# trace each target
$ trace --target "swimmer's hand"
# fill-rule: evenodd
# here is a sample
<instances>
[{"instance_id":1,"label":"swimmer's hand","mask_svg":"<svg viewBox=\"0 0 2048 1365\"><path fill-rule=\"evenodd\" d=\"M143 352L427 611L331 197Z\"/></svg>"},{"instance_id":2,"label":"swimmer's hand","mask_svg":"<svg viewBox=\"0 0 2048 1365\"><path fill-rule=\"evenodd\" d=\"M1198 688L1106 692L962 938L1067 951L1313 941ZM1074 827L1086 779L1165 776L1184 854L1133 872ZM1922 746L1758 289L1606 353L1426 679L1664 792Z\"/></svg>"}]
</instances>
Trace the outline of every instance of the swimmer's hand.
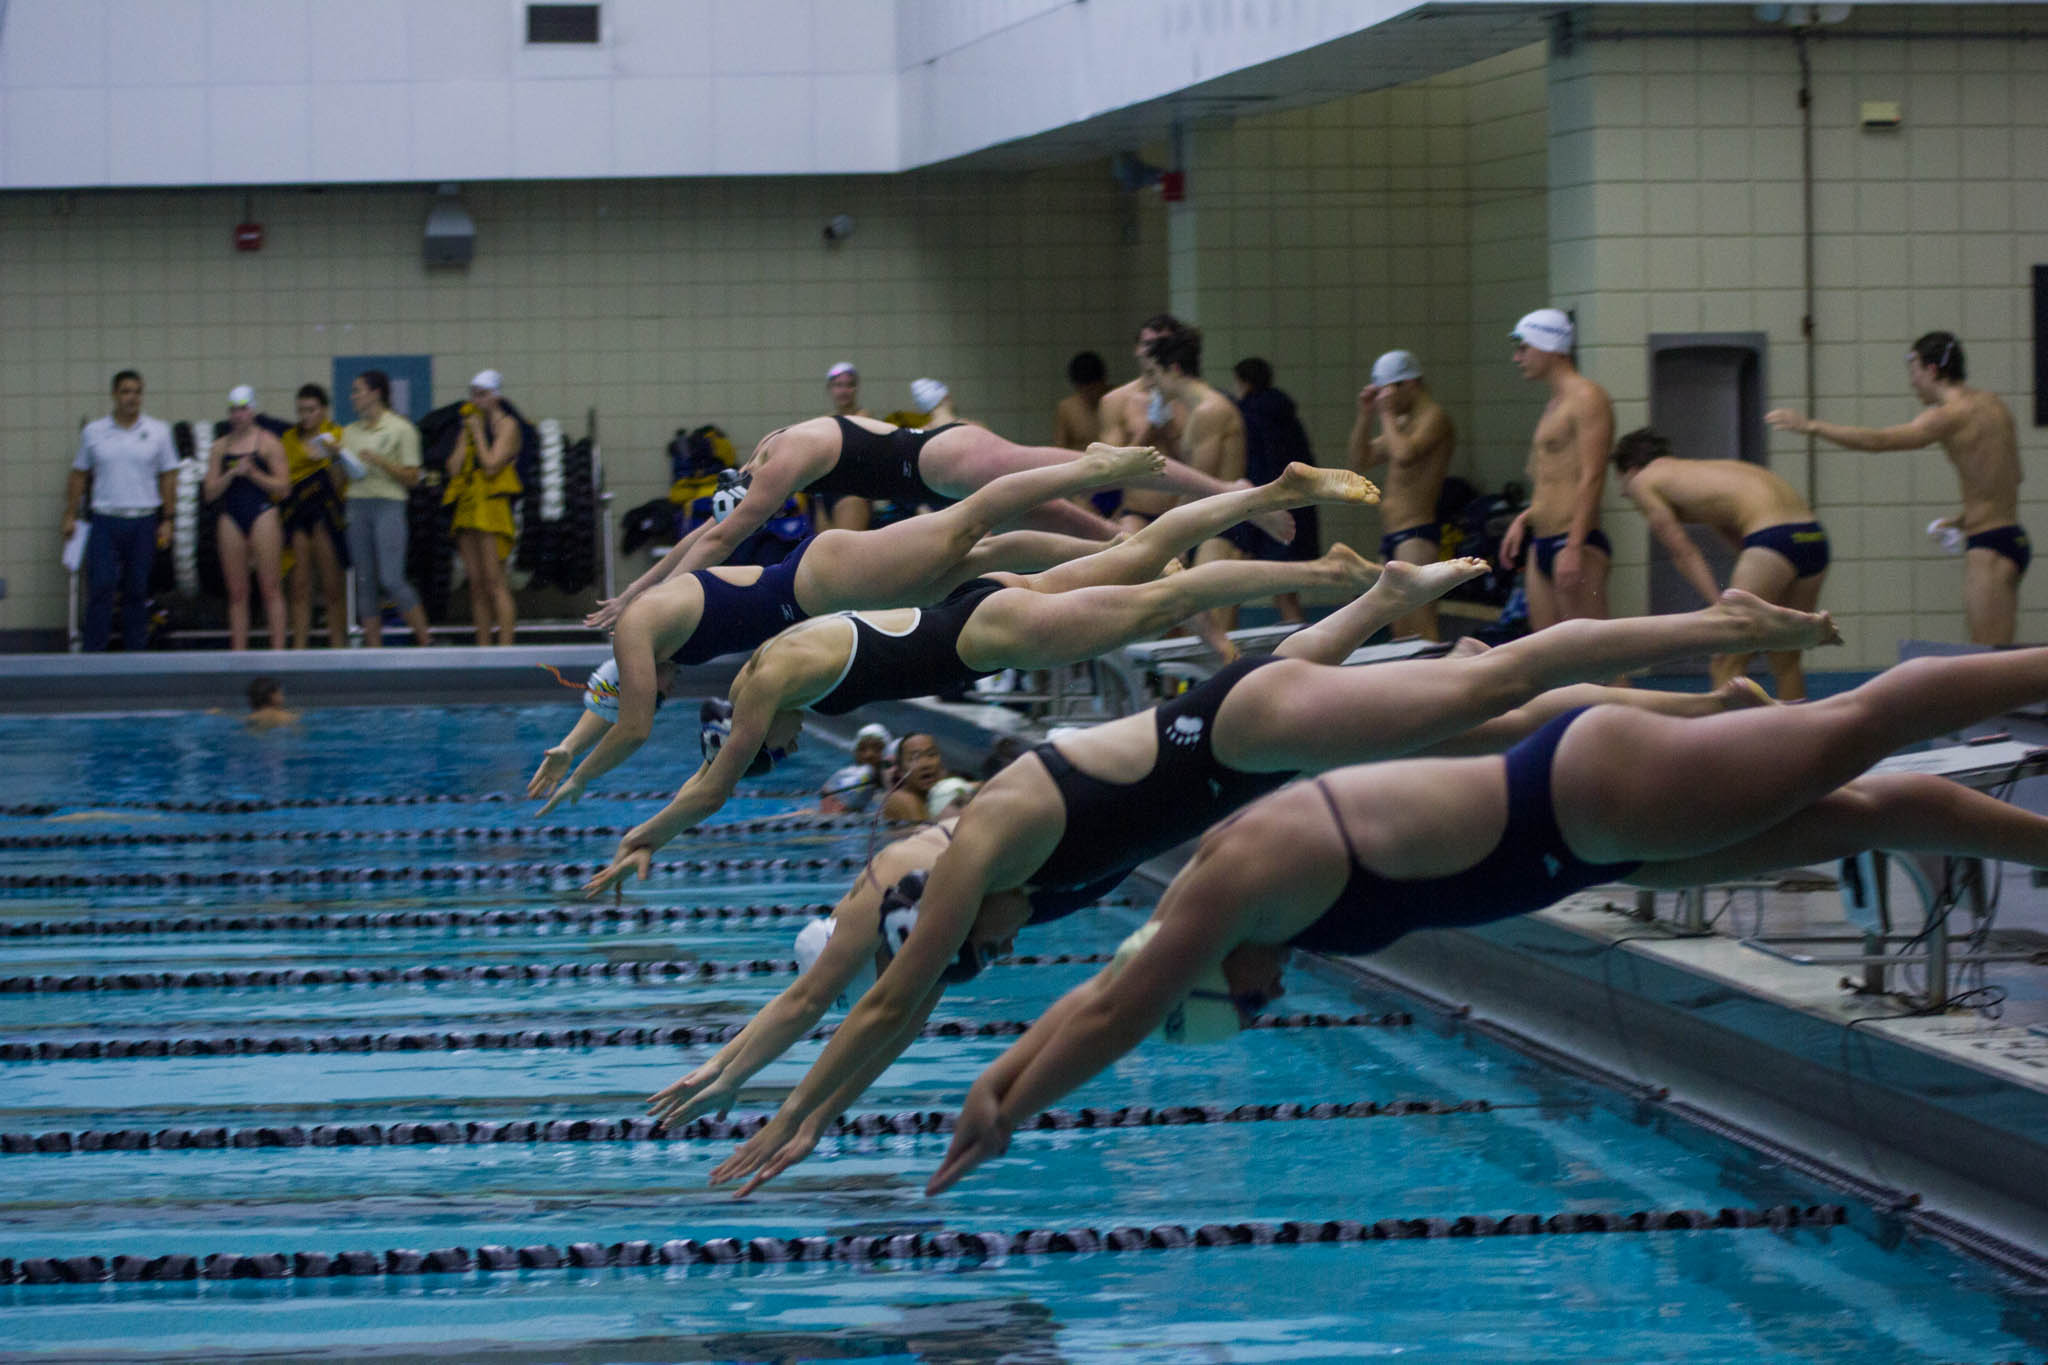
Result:
<instances>
[{"instance_id":1,"label":"swimmer's hand","mask_svg":"<svg viewBox=\"0 0 2048 1365\"><path fill-rule=\"evenodd\" d=\"M644 881L650 876L654 850L646 846L622 847L608 867L585 883L582 890L586 899L596 898L609 888L615 888L622 892L629 873L636 874L638 879Z\"/></svg>"},{"instance_id":2,"label":"swimmer's hand","mask_svg":"<svg viewBox=\"0 0 2048 1365\"><path fill-rule=\"evenodd\" d=\"M941 1166L927 1184L925 1192L928 1197L942 1193L981 1164L1004 1155L1010 1144L1013 1127L1002 1118L999 1105L992 1095L979 1094L971 1089L956 1123L953 1137Z\"/></svg>"},{"instance_id":3,"label":"swimmer's hand","mask_svg":"<svg viewBox=\"0 0 2048 1365\"><path fill-rule=\"evenodd\" d=\"M792 1123L779 1113L712 1173L709 1182L713 1187L743 1178L745 1182L735 1193L735 1198L743 1198L771 1179L808 1157L820 1141L818 1127L809 1118L800 1123Z\"/></svg>"},{"instance_id":4,"label":"swimmer's hand","mask_svg":"<svg viewBox=\"0 0 2048 1365\"><path fill-rule=\"evenodd\" d=\"M1504 569L1512 570L1520 558L1526 535L1527 512L1523 511L1513 520L1502 537L1498 564Z\"/></svg>"},{"instance_id":5,"label":"swimmer's hand","mask_svg":"<svg viewBox=\"0 0 2048 1365\"><path fill-rule=\"evenodd\" d=\"M584 627L605 631L612 630L623 611L637 595L630 586L617 597L600 600L596 608L584 618Z\"/></svg>"},{"instance_id":6,"label":"swimmer's hand","mask_svg":"<svg viewBox=\"0 0 2048 1365\"><path fill-rule=\"evenodd\" d=\"M1780 408L1767 412L1764 419L1767 425L1776 430L1790 432L1796 434L1811 434L1813 423L1796 409Z\"/></svg>"},{"instance_id":7,"label":"swimmer's hand","mask_svg":"<svg viewBox=\"0 0 2048 1365\"><path fill-rule=\"evenodd\" d=\"M528 783L526 794L529 799L537 799L556 790L570 770L573 757L566 747L558 745L546 750L543 759Z\"/></svg>"},{"instance_id":8,"label":"swimmer's hand","mask_svg":"<svg viewBox=\"0 0 2048 1365\"><path fill-rule=\"evenodd\" d=\"M585 793L585 782L573 775L560 779L552 794L535 815L545 815L560 806L565 806L580 800ZM534 783L538 783L551 760L544 760L542 766L529 786L529 796L535 796L539 794L534 788ZM565 755L564 766L568 763Z\"/></svg>"},{"instance_id":9,"label":"swimmer's hand","mask_svg":"<svg viewBox=\"0 0 2048 1365\"><path fill-rule=\"evenodd\" d=\"M715 1111L720 1119L728 1114L739 1089L737 1078L728 1078L721 1064L714 1059L686 1074L675 1083L651 1096L646 1107L664 1128L675 1129L696 1117Z\"/></svg>"}]
</instances>

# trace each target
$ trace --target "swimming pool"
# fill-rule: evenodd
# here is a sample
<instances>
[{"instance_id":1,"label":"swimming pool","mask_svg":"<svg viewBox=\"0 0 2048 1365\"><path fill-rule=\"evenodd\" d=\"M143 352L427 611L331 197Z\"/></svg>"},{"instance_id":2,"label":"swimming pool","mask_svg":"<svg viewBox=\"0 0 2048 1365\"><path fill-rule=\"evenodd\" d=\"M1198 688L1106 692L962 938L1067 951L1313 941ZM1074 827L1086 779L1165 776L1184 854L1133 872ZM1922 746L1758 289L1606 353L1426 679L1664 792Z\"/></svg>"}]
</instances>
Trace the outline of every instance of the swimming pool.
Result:
<instances>
[{"instance_id":1,"label":"swimming pool","mask_svg":"<svg viewBox=\"0 0 2048 1365\"><path fill-rule=\"evenodd\" d=\"M632 893L627 916L573 903L571 865L603 860L615 835L519 833L525 802L419 798L517 791L566 707L322 711L302 733L251 737L228 715L0 719L7 885L0 895L0 975L37 985L0 994L0 1147L0 1186L0 1254L18 1269L41 1258L194 1257L191 1279L0 1286L0 1351L59 1360L264 1357L538 1360L985 1359L1298 1360L1405 1354L1426 1359L1969 1361L2048 1356L2048 1296L1888 1223L1797 1173L1448 1025L1295 970L1283 1007L1357 1022L1260 1030L1217 1050L1140 1049L947 1197L919 1193L947 1141L918 1116L948 1110L1009 1037L973 1026L1027 1020L1094 968L1084 962L998 968L948 996L924 1039L855 1108L872 1118L745 1202L702 1187L733 1138L654 1139L629 1125L645 1097L707 1054L714 1031L741 1023L789 978L778 971L807 906L834 898L873 836L859 828L769 829L801 802L749 796L663 856L681 866ZM1087 956L1111 949L1143 908L1111 908L1049 925L1022 952ZM618 791L672 787L693 748L659 725L655 744L612 779ZM817 1054L814 1040L754 1078L732 1118L769 1112ZM558 818L576 829L623 827L654 802L592 799ZM838 758L815 741L770 782L792 793L816 781ZM1789 1226L1664 1228L1725 1210ZM426 1254L459 1248L468 1268L427 1273ZM1566 1214L1557 1233L1493 1219ZM356 982L261 984L350 971Z\"/></svg>"}]
</instances>

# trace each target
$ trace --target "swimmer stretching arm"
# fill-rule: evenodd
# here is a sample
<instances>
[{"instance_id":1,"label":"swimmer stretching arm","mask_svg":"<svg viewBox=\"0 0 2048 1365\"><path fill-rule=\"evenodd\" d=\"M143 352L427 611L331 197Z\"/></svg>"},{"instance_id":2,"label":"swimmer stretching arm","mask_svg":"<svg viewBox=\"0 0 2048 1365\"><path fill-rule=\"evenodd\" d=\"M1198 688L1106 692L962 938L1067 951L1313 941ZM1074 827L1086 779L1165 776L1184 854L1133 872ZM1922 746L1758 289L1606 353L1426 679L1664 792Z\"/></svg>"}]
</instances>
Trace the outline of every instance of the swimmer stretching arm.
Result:
<instances>
[{"instance_id":1,"label":"swimmer stretching arm","mask_svg":"<svg viewBox=\"0 0 2048 1365\"><path fill-rule=\"evenodd\" d=\"M568 773L575 759L597 743L611 727L611 722L587 709L582 711L570 732L545 752L541 762L530 779L525 793L529 799L537 799L554 791Z\"/></svg>"},{"instance_id":2,"label":"swimmer stretching arm","mask_svg":"<svg viewBox=\"0 0 2048 1365\"><path fill-rule=\"evenodd\" d=\"M1963 415L1944 403L1927 407L1910 422L1885 428L1867 428L1835 424L1808 417L1794 409L1775 409L1765 415L1765 422L1776 430L1815 436L1845 449L1867 452L1900 451L1918 449L1939 443L1954 435L1963 422Z\"/></svg>"},{"instance_id":3,"label":"swimmer stretching arm","mask_svg":"<svg viewBox=\"0 0 2048 1365\"><path fill-rule=\"evenodd\" d=\"M1651 485L1646 475L1639 474L1636 478L1623 481L1624 493L1642 512L1653 533L1666 548L1679 572L1710 607L1719 601L1721 588L1710 567L1668 501Z\"/></svg>"},{"instance_id":4,"label":"swimmer stretching arm","mask_svg":"<svg viewBox=\"0 0 2048 1365\"><path fill-rule=\"evenodd\" d=\"M651 734L658 678L651 618L639 613L621 618L614 636L614 654L619 676L618 719L600 739L596 747L567 778L563 779L537 814L544 815L560 805L579 800L591 783L629 758Z\"/></svg>"}]
</instances>

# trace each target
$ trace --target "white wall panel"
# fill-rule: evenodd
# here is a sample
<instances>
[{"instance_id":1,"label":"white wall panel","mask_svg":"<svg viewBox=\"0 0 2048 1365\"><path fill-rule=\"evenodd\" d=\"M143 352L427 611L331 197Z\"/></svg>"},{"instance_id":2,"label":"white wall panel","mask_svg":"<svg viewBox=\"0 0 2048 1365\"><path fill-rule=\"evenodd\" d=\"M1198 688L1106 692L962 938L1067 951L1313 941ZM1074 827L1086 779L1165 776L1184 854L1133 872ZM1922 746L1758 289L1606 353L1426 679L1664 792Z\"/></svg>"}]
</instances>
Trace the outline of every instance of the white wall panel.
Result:
<instances>
[{"instance_id":1,"label":"white wall panel","mask_svg":"<svg viewBox=\"0 0 2048 1365\"><path fill-rule=\"evenodd\" d=\"M611 82L603 80L549 80L515 82L511 87L514 175L520 178L570 178L587 173L594 164L610 169L613 147Z\"/></svg>"},{"instance_id":2,"label":"white wall panel","mask_svg":"<svg viewBox=\"0 0 2048 1365\"><path fill-rule=\"evenodd\" d=\"M449 80L503 78L508 76L512 45L524 36L518 26L518 11L499 0L436 0L402 6L407 30L410 78L418 82L437 83Z\"/></svg>"},{"instance_id":3,"label":"white wall panel","mask_svg":"<svg viewBox=\"0 0 2048 1365\"><path fill-rule=\"evenodd\" d=\"M883 172L896 170L900 133L897 115L897 78L886 73L813 76L810 82L815 103L813 111L813 149L816 168L829 172Z\"/></svg>"},{"instance_id":4,"label":"white wall panel","mask_svg":"<svg viewBox=\"0 0 2048 1365\"><path fill-rule=\"evenodd\" d=\"M107 81L113 88L198 84L215 77L231 79L231 73L208 71L207 5L204 0L113 0L106 11Z\"/></svg>"},{"instance_id":5,"label":"white wall panel","mask_svg":"<svg viewBox=\"0 0 2048 1365\"><path fill-rule=\"evenodd\" d=\"M0 84L11 90L80 86L103 87L107 81L107 0L74 0L69 5L10 3L0 38Z\"/></svg>"},{"instance_id":6,"label":"white wall panel","mask_svg":"<svg viewBox=\"0 0 2048 1365\"><path fill-rule=\"evenodd\" d=\"M357 182L413 179L411 87L398 82L337 82L312 86L309 112L312 173L322 181Z\"/></svg>"},{"instance_id":7,"label":"white wall panel","mask_svg":"<svg viewBox=\"0 0 2048 1365\"><path fill-rule=\"evenodd\" d=\"M171 185L204 183L211 179L206 140L206 89L201 85L174 87L115 88L108 93L109 178L113 183L129 185Z\"/></svg>"},{"instance_id":8,"label":"white wall panel","mask_svg":"<svg viewBox=\"0 0 2048 1365\"><path fill-rule=\"evenodd\" d=\"M210 0L207 22L209 80L233 80L252 84L275 83L304 84L310 76L312 54L307 0Z\"/></svg>"},{"instance_id":9,"label":"white wall panel","mask_svg":"<svg viewBox=\"0 0 2048 1365\"><path fill-rule=\"evenodd\" d=\"M717 72L735 75L760 73L793 74L808 70L811 59L810 29L814 5L811 0L755 0L748 4L721 4L714 7L712 43Z\"/></svg>"},{"instance_id":10,"label":"white wall panel","mask_svg":"<svg viewBox=\"0 0 2048 1365\"><path fill-rule=\"evenodd\" d=\"M509 165L513 159L511 128L511 86L507 80L464 80L441 83L416 83L411 86L411 173L417 179L449 180L492 178L491 168Z\"/></svg>"},{"instance_id":11,"label":"white wall panel","mask_svg":"<svg viewBox=\"0 0 2048 1365\"><path fill-rule=\"evenodd\" d=\"M713 92L710 82L648 78L611 81L613 106L611 167L619 175L707 175L712 172Z\"/></svg>"},{"instance_id":12,"label":"white wall panel","mask_svg":"<svg viewBox=\"0 0 2048 1365\"><path fill-rule=\"evenodd\" d=\"M814 73L893 72L896 68L896 7L892 0L843 0L839 3L814 5L808 23L808 69Z\"/></svg>"},{"instance_id":13,"label":"white wall panel","mask_svg":"<svg viewBox=\"0 0 2048 1365\"><path fill-rule=\"evenodd\" d=\"M0 97L0 120L4 120L4 160L0 173L6 183L50 184L70 182L74 177L89 178L88 184L107 180L108 100L103 88L32 91L10 90Z\"/></svg>"},{"instance_id":14,"label":"white wall panel","mask_svg":"<svg viewBox=\"0 0 2048 1365\"><path fill-rule=\"evenodd\" d=\"M713 107L712 167L717 175L777 174L817 168L811 144L813 125L813 81L805 76L716 76L711 80Z\"/></svg>"},{"instance_id":15,"label":"white wall panel","mask_svg":"<svg viewBox=\"0 0 2048 1365\"><path fill-rule=\"evenodd\" d=\"M621 77L709 75L714 67L713 15L709 6L698 4L677 4L670 0L606 0L603 24L615 74Z\"/></svg>"},{"instance_id":16,"label":"white wall panel","mask_svg":"<svg viewBox=\"0 0 2048 1365\"><path fill-rule=\"evenodd\" d=\"M270 85L216 85L206 89L209 169L214 178L259 183L310 181L316 178L311 151L310 87L300 84L288 86Z\"/></svg>"},{"instance_id":17,"label":"white wall panel","mask_svg":"<svg viewBox=\"0 0 2048 1365\"><path fill-rule=\"evenodd\" d=\"M347 5L335 5L316 0L309 7L309 40L313 81L347 82L400 81L410 73L410 37L405 0L357 0Z\"/></svg>"}]
</instances>

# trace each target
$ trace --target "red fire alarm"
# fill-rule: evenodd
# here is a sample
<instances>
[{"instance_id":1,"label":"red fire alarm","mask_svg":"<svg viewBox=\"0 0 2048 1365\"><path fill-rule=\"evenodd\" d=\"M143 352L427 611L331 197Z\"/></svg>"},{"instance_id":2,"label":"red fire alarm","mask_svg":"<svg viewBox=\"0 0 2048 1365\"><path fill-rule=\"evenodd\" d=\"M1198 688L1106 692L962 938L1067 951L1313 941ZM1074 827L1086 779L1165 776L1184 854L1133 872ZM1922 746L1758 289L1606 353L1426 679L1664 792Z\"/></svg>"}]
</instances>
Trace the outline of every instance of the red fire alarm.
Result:
<instances>
[{"instance_id":1,"label":"red fire alarm","mask_svg":"<svg viewBox=\"0 0 2048 1365\"><path fill-rule=\"evenodd\" d=\"M262 249L264 242L264 230L262 224L251 221L246 221L237 225L233 231L232 241L235 250L242 252L254 252Z\"/></svg>"},{"instance_id":2,"label":"red fire alarm","mask_svg":"<svg viewBox=\"0 0 2048 1365\"><path fill-rule=\"evenodd\" d=\"M1184 202L1186 195L1186 179L1185 172L1178 170L1167 170L1160 175L1160 184L1164 201L1170 203Z\"/></svg>"}]
</instances>

